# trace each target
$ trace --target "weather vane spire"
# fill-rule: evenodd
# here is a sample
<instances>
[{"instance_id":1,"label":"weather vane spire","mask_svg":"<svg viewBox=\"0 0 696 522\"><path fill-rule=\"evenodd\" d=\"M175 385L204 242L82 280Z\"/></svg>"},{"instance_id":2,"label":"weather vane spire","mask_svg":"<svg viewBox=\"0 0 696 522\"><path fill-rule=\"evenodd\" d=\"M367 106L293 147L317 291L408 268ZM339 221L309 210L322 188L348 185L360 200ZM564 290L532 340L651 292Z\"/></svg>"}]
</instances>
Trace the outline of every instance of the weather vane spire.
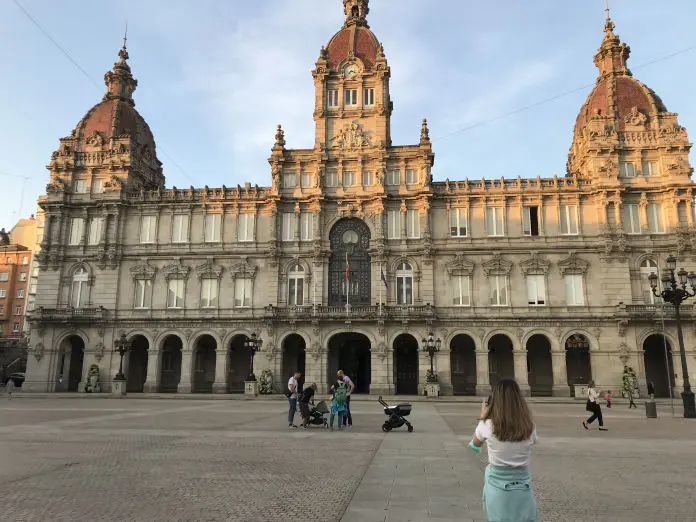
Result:
<instances>
[{"instance_id":1,"label":"weather vane spire","mask_svg":"<svg viewBox=\"0 0 696 522\"><path fill-rule=\"evenodd\" d=\"M605 13L606 13L604 30L608 38L614 36L613 32L615 25L611 19L610 14L609 0L605 0Z\"/></svg>"},{"instance_id":2,"label":"weather vane spire","mask_svg":"<svg viewBox=\"0 0 696 522\"><path fill-rule=\"evenodd\" d=\"M121 50L119 52L119 56L122 61L125 62L129 57L127 50L127 21L126 21L123 39L123 42Z\"/></svg>"}]
</instances>

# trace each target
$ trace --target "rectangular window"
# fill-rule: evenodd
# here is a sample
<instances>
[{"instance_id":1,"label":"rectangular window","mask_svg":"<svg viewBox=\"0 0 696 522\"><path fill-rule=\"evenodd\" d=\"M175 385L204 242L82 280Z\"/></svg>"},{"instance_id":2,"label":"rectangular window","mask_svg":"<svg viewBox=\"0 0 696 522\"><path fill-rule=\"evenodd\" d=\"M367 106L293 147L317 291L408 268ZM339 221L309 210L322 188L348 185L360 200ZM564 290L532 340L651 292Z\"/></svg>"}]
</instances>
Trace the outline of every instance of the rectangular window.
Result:
<instances>
[{"instance_id":1,"label":"rectangular window","mask_svg":"<svg viewBox=\"0 0 696 522\"><path fill-rule=\"evenodd\" d=\"M234 304L235 308L247 307L251 307L252 299L252 279L235 279L235 295Z\"/></svg>"},{"instance_id":2,"label":"rectangular window","mask_svg":"<svg viewBox=\"0 0 696 522\"><path fill-rule=\"evenodd\" d=\"M4 298L6 295L6 289L4 288L0 288L0 298Z\"/></svg>"},{"instance_id":3,"label":"rectangular window","mask_svg":"<svg viewBox=\"0 0 696 522\"><path fill-rule=\"evenodd\" d=\"M375 92L374 88L364 88L363 91L363 102L364 106L373 106L375 103Z\"/></svg>"},{"instance_id":4,"label":"rectangular window","mask_svg":"<svg viewBox=\"0 0 696 522\"><path fill-rule=\"evenodd\" d=\"M573 205L560 205L560 211L561 233L563 235L578 235L578 229L577 206Z\"/></svg>"},{"instance_id":5,"label":"rectangular window","mask_svg":"<svg viewBox=\"0 0 696 522\"><path fill-rule=\"evenodd\" d=\"M15 315L21 315L22 313L22 307L20 306L15 306Z\"/></svg>"},{"instance_id":6,"label":"rectangular window","mask_svg":"<svg viewBox=\"0 0 696 522\"><path fill-rule=\"evenodd\" d=\"M209 243L221 241L221 222L222 214L207 214L205 217L205 242Z\"/></svg>"},{"instance_id":7,"label":"rectangular window","mask_svg":"<svg viewBox=\"0 0 696 522\"><path fill-rule=\"evenodd\" d=\"M293 306L302 306L304 303L303 295L304 287L304 278L299 278L291 277L288 282L288 305Z\"/></svg>"},{"instance_id":8,"label":"rectangular window","mask_svg":"<svg viewBox=\"0 0 696 522\"><path fill-rule=\"evenodd\" d=\"M182 279L171 279L168 283L167 308L183 308L184 304L184 289L185 281Z\"/></svg>"},{"instance_id":9,"label":"rectangular window","mask_svg":"<svg viewBox=\"0 0 696 522\"><path fill-rule=\"evenodd\" d=\"M218 280L211 278L203 278L201 284L201 308L215 308L218 304Z\"/></svg>"},{"instance_id":10,"label":"rectangular window","mask_svg":"<svg viewBox=\"0 0 696 522\"><path fill-rule=\"evenodd\" d=\"M104 182L102 179L94 179L92 183L92 193L97 194L101 193L103 192Z\"/></svg>"},{"instance_id":11,"label":"rectangular window","mask_svg":"<svg viewBox=\"0 0 696 522\"><path fill-rule=\"evenodd\" d=\"M27 256L23 256L22 259L22 265L28 265L29 263L29 257Z\"/></svg>"},{"instance_id":12,"label":"rectangular window","mask_svg":"<svg viewBox=\"0 0 696 522\"><path fill-rule=\"evenodd\" d=\"M643 176L655 176L659 174L658 167L658 163L655 161L642 161L642 172Z\"/></svg>"},{"instance_id":13,"label":"rectangular window","mask_svg":"<svg viewBox=\"0 0 696 522\"><path fill-rule=\"evenodd\" d=\"M546 303L545 275L540 274L527 275L528 306L544 306Z\"/></svg>"},{"instance_id":14,"label":"rectangular window","mask_svg":"<svg viewBox=\"0 0 696 522\"><path fill-rule=\"evenodd\" d=\"M310 188L312 185L312 177L311 173L303 172L301 175L301 187L304 188Z\"/></svg>"},{"instance_id":15,"label":"rectangular window","mask_svg":"<svg viewBox=\"0 0 696 522\"><path fill-rule=\"evenodd\" d=\"M566 302L568 306L573 306L584 305L583 278L582 274L570 274L564 276L564 280L566 297Z\"/></svg>"},{"instance_id":16,"label":"rectangular window","mask_svg":"<svg viewBox=\"0 0 696 522\"><path fill-rule=\"evenodd\" d=\"M663 212L661 204L648 204L647 208L648 220L648 226L650 233L655 234L661 234L665 233L664 219Z\"/></svg>"},{"instance_id":17,"label":"rectangular window","mask_svg":"<svg viewBox=\"0 0 696 522\"><path fill-rule=\"evenodd\" d=\"M254 240L254 214L238 214L238 241L243 242L248 242Z\"/></svg>"},{"instance_id":18,"label":"rectangular window","mask_svg":"<svg viewBox=\"0 0 696 522\"><path fill-rule=\"evenodd\" d=\"M144 244L149 243L154 243L156 235L156 216L142 216L140 238L140 242Z\"/></svg>"},{"instance_id":19,"label":"rectangular window","mask_svg":"<svg viewBox=\"0 0 696 522\"><path fill-rule=\"evenodd\" d=\"M466 209L460 208L451 208L450 211L450 237L466 237L467 233L467 214Z\"/></svg>"},{"instance_id":20,"label":"rectangular window","mask_svg":"<svg viewBox=\"0 0 696 522\"><path fill-rule=\"evenodd\" d=\"M24 298L25 290L23 289L18 289L17 294L17 298Z\"/></svg>"},{"instance_id":21,"label":"rectangular window","mask_svg":"<svg viewBox=\"0 0 696 522\"><path fill-rule=\"evenodd\" d=\"M20 275L19 280L23 282L27 280L27 276L26 272L21 272Z\"/></svg>"},{"instance_id":22,"label":"rectangular window","mask_svg":"<svg viewBox=\"0 0 696 522\"><path fill-rule=\"evenodd\" d=\"M398 169L393 169L389 171L388 170L387 183L388 185L392 185L396 186L400 185L400 170Z\"/></svg>"},{"instance_id":23,"label":"rectangular window","mask_svg":"<svg viewBox=\"0 0 696 522\"><path fill-rule=\"evenodd\" d=\"M295 173L286 173L283 177L283 188L290 189L294 189L296 186L296 177Z\"/></svg>"},{"instance_id":24,"label":"rectangular window","mask_svg":"<svg viewBox=\"0 0 696 522\"><path fill-rule=\"evenodd\" d=\"M100 242L102 234L102 229L104 221L104 217L94 217L90 219L89 230L88 245L96 245Z\"/></svg>"},{"instance_id":25,"label":"rectangular window","mask_svg":"<svg viewBox=\"0 0 696 522\"><path fill-rule=\"evenodd\" d=\"M339 105L338 90L332 89L328 91L327 96L328 104L328 108L333 109L333 108L337 108Z\"/></svg>"},{"instance_id":26,"label":"rectangular window","mask_svg":"<svg viewBox=\"0 0 696 522\"><path fill-rule=\"evenodd\" d=\"M362 183L365 187L373 185L373 173L369 171L367 171L362 173Z\"/></svg>"},{"instance_id":27,"label":"rectangular window","mask_svg":"<svg viewBox=\"0 0 696 522\"><path fill-rule=\"evenodd\" d=\"M497 207L488 207L486 210L486 227L488 236L504 236L503 208Z\"/></svg>"},{"instance_id":28,"label":"rectangular window","mask_svg":"<svg viewBox=\"0 0 696 522\"><path fill-rule=\"evenodd\" d=\"M344 89L344 106L354 106L358 105L357 89Z\"/></svg>"},{"instance_id":29,"label":"rectangular window","mask_svg":"<svg viewBox=\"0 0 696 522\"><path fill-rule=\"evenodd\" d=\"M74 181L74 192L77 193L86 193L87 191L87 181L83 179L79 179Z\"/></svg>"},{"instance_id":30,"label":"rectangular window","mask_svg":"<svg viewBox=\"0 0 696 522\"><path fill-rule=\"evenodd\" d=\"M135 286L135 300L134 307L140 309L149 309L151 305L152 287L152 281L148 280L138 279Z\"/></svg>"},{"instance_id":31,"label":"rectangular window","mask_svg":"<svg viewBox=\"0 0 696 522\"><path fill-rule=\"evenodd\" d=\"M413 277L409 275L402 276L396 276L397 288L396 287L397 294L397 304L402 305L413 305Z\"/></svg>"},{"instance_id":32,"label":"rectangular window","mask_svg":"<svg viewBox=\"0 0 696 522\"><path fill-rule=\"evenodd\" d=\"M639 205L635 204L625 204L623 207L623 225L625 230L627 234L641 234Z\"/></svg>"},{"instance_id":33,"label":"rectangular window","mask_svg":"<svg viewBox=\"0 0 696 522\"><path fill-rule=\"evenodd\" d=\"M71 218L70 222L69 245L74 246L79 245L82 239L83 234L84 230L84 219L80 218Z\"/></svg>"},{"instance_id":34,"label":"rectangular window","mask_svg":"<svg viewBox=\"0 0 696 522\"><path fill-rule=\"evenodd\" d=\"M407 169L406 172L406 184L408 185L412 185L417 184L418 180L417 178L417 174L416 170L411 169Z\"/></svg>"},{"instance_id":35,"label":"rectangular window","mask_svg":"<svg viewBox=\"0 0 696 522\"><path fill-rule=\"evenodd\" d=\"M281 233L282 241L292 241L293 239L294 226L293 225L294 217L294 213L282 213L282 228Z\"/></svg>"},{"instance_id":36,"label":"rectangular window","mask_svg":"<svg viewBox=\"0 0 696 522\"><path fill-rule=\"evenodd\" d=\"M9 280L9 272L3 271L5 272L0 272L0 282L7 281Z\"/></svg>"},{"instance_id":37,"label":"rectangular window","mask_svg":"<svg viewBox=\"0 0 696 522\"><path fill-rule=\"evenodd\" d=\"M628 178L636 176L636 169L634 163L630 162L620 161L620 176Z\"/></svg>"},{"instance_id":38,"label":"rectangular window","mask_svg":"<svg viewBox=\"0 0 696 522\"><path fill-rule=\"evenodd\" d=\"M172 222L172 243L184 243L188 242L189 215L177 214L173 215Z\"/></svg>"},{"instance_id":39,"label":"rectangular window","mask_svg":"<svg viewBox=\"0 0 696 522\"><path fill-rule=\"evenodd\" d=\"M356 185L356 173L354 172L348 171L343 173L343 186L346 187L352 186Z\"/></svg>"},{"instance_id":40,"label":"rectangular window","mask_svg":"<svg viewBox=\"0 0 696 522\"><path fill-rule=\"evenodd\" d=\"M507 281L507 276L503 275L494 275L489 277L490 287L490 304L493 306L507 306L508 302Z\"/></svg>"},{"instance_id":41,"label":"rectangular window","mask_svg":"<svg viewBox=\"0 0 696 522\"><path fill-rule=\"evenodd\" d=\"M337 187L338 183L338 174L336 170L334 169L330 169L326 171L326 186L329 187Z\"/></svg>"},{"instance_id":42,"label":"rectangular window","mask_svg":"<svg viewBox=\"0 0 696 522\"><path fill-rule=\"evenodd\" d=\"M36 282L32 282L30 285L29 293L32 295L36 294L37 287L37 283Z\"/></svg>"},{"instance_id":43,"label":"rectangular window","mask_svg":"<svg viewBox=\"0 0 696 522\"><path fill-rule=\"evenodd\" d=\"M407 238L420 238L420 216L418 210L408 210L406 215L407 223Z\"/></svg>"},{"instance_id":44,"label":"rectangular window","mask_svg":"<svg viewBox=\"0 0 696 522\"><path fill-rule=\"evenodd\" d=\"M13 332L19 332L19 328L20 324L19 322L14 322L13 325Z\"/></svg>"},{"instance_id":45,"label":"rectangular window","mask_svg":"<svg viewBox=\"0 0 696 522\"><path fill-rule=\"evenodd\" d=\"M387 212L388 224L388 239L399 239L401 232L401 221L400 223L401 212L398 210L391 210Z\"/></svg>"},{"instance_id":46,"label":"rectangular window","mask_svg":"<svg viewBox=\"0 0 696 522\"><path fill-rule=\"evenodd\" d=\"M523 234L526 236L539 236L539 214L537 206L523 206Z\"/></svg>"},{"instance_id":47,"label":"rectangular window","mask_svg":"<svg viewBox=\"0 0 696 522\"><path fill-rule=\"evenodd\" d=\"M468 276L456 276L453 281L453 306L471 306L470 284L470 280Z\"/></svg>"},{"instance_id":48,"label":"rectangular window","mask_svg":"<svg viewBox=\"0 0 696 522\"><path fill-rule=\"evenodd\" d=\"M301 241L311 241L313 238L313 214L309 212L303 212L300 218L301 232L300 237Z\"/></svg>"},{"instance_id":49,"label":"rectangular window","mask_svg":"<svg viewBox=\"0 0 696 522\"><path fill-rule=\"evenodd\" d=\"M4 310L4 305L2 304L0 304L0 314L2 314Z\"/></svg>"}]
</instances>

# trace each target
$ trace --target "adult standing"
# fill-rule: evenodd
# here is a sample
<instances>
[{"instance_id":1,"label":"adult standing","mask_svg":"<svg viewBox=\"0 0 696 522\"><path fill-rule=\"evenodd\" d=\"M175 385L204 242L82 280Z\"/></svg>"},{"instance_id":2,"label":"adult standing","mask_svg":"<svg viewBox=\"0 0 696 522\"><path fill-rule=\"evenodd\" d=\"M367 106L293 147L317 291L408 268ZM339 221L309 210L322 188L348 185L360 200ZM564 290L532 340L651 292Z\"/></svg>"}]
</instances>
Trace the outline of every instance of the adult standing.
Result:
<instances>
[{"instance_id":1,"label":"adult standing","mask_svg":"<svg viewBox=\"0 0 696 522\"><path fill-rule=\"evenodd\" d=\"M317 389L316 383L313 383L309 386L304 388L299 398L300 410L301 415L302 419L302 427L306 429L309 427L310 415L310 411L309 407L310 403L314 404L314 396Z\"/></svg>"},{"instance_id":2,"label":"adult standing","mask_svg":"<svg viewBox=\"0 0 696 522\"><path fill-rule=\"evenodd\" d=\"M289 427L294 428L298 428L294 423L294 417L297 409L298 391L298 381L301 376L301 372L296 371L292 377L288 380L286 395L288 398L289 403L288 420Z\"/></svg>"},{"instance_id":3,"label":"adult standing","mask_svg":"<svg viewBox=\"0 0 696 522\"><path fill-rule=\"evenodd\" d=\"M487 444L489 463L485 471L483 495L484 508L490 521L520 522L538 522L538 507L533 491L529 468L532 446L537 443L537 435L530 411L517 383L511 379L500 379L493 389L490 400L481 404L481 417L469 447L479 453L484 440Z\"/></svg>"},{"instance_id":4,"label":"adult standing","mask_svg":"<svg viewBox=\"0 0 696 522\"><path fill-rule=\"evenodd\" d=\"M346 384L347 392L346 411L344 415L343 423L348 429L352 428L352 417L350 409L350 402L351 396L355 388L355 386L351 379L342 371L344 370L338 370L337 375L338 379Z\"/></svg>"},{"instance_id":5,"label":"adult standing","mask_svg":"<svg viewBox=\"0 0 696 522\"><path fill-rule=\"evenodd\" d=\"M589 426L594 420L598 420L600 431L608 431L604 427L601 406L598 400L600 396L600 392L596 390L594 381L590 381L588 389L588 397L586 405L586 410L592 412L592 414L587 420L582 422L584 429L589 430Z\"/></svg>"},{"instance_id":6,"label":"adult standing","mask_svg":"<svg viewBox=\"0 0 696 522\"><path fill-rule=\"evenodd\" d=\"M647 384L647 389L648 395L650 400L653 401L655 396L655 386L653 382L649 381Z\"/></svg>"}]
</instances>

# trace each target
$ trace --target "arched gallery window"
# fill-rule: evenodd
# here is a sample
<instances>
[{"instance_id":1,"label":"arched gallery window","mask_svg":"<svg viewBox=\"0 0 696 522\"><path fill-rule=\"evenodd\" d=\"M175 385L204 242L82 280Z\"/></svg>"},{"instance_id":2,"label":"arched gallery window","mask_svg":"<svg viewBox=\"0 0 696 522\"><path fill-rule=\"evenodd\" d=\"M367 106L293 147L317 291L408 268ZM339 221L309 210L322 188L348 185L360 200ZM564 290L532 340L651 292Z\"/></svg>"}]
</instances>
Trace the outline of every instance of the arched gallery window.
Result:
<instances>
[{"instance_id":1,"label":"arched gallery window","mask_svg":"<svg viewBox=\"0 0 696 522\"><path fill-rule=\"evenodd\" d=\"M397 294L396 299L398 305L413 305L413 270L411 265L406 262L402 262L397 266L396 275L396 290Z\"/></svg>"},{"instance_id":2,"label":"arched gallery window","mask_svg":"<svg viewBox=\"0 0 696 522\"><path fill-rule=\"evenodd\" d=\"M288 274L288 305L300 306L304 305L304 281L305 273L303 267L298 264L292 267Z\"/></svg>"},{"instance_id":3,"label":"arched gallery window","mask_svg":"<svg viewBox=\"0 0 696 522\"><path fill-rule=\"evenodd\" d=\"M646 259L641 262L640 269L640 284L645 304L655 304L658 299L652 292L648 278L651 273L658 273L657 263L651 259Z\"/></svg>"},{"instance_id":4,"label":"arched gallery window","mask_svg":"<svg viewBox=\"0 0 696 522\"><path fill-rule=\"evenodd\" d=\"M85 268L81 267L75 271L72 278L71 293L71 306L74 308L83 308L87 302L88 294L88 274Z\"/></svg>"}]
</instances>

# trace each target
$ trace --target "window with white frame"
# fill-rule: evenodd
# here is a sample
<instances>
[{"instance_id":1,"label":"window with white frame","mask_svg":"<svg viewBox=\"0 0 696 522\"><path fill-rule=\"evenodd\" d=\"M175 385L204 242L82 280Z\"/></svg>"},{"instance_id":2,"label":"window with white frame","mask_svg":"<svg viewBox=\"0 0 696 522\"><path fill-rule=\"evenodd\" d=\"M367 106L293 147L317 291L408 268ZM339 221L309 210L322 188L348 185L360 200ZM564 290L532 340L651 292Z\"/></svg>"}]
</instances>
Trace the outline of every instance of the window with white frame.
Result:
<instances>
[{"instance_id":1,"label":"window with white frame","mask_svg":"<svg viewBox=\"0 0 696 522\"><path fill-rule=\"evenodd\" d=\"M407 210L406 216L407 224L407 238L420 238L420 218L419 211L413 209L411 210Z\"/></svg>"},{"instance_id":2,"label":"window with white frame","mask_svg":"<svg viewBox=\"0 0 696 522\"><path fill-rule=\"evenodd\" d=\"M218 279L209 277L201 279L201 295L200 306L203 308L216 308L218 305Z\"/></svg>"},{"instance_id":3,"label":"window with white frame","mask_svg":"<svg viewBox=\"0 0 696 522\"><path fill-rule=\"evenodd\" d=\"M399 169L392 169L388 171L387 176L387 184L390 185L396 186L400 185L401 181L400 180L401 176L400 175L401 173Z\"/></svg>"},{"instance_id":4,"label":"window with white frame","mask_svg":"<svg viewBox=\"0 0 696 522\"><path fill-rule=\"evenodd\" d=\"M636 168L633 162L624 161L620 161L619 167L620 169L620 176L622 177L631 178L636 176Z\"/></svg>"},{"instance_id":5,"label":"window with white frame","mask_svg":"<svg viewBox=\"0 0 696 522\"><path fill-rule=\"evenodd\" d=\"M658 165L657 161L644 160L642 163L642 172L643 176L655 176L659 174Z\"/></svg>"},{"instance_id":6,"label":"window with white frame","mask_svg":"<svg viewBox=\"0 0 696 522\"><path fill-rule=\"evenodd\" d=\"M312 174L308 172L302 172L301 175L301 188L310 188L312 185Z\"/></svg>"},{"instance_id":7,"label":"window with white frame","mask_svg":"<svg viewBox=\"0 0 696 522\"><path fill-rule=\"evenodd\" d=\"M17 290L17 298L24 298L25 292L25 290L21 288Z\"/></svg>"},{"instance_id":8,"label":"window with white frame","mask_svg":"<svg viewBox=\"0 0 696 522\"><path fill-rule=\"evenodd\" d=\"M0 273L0 282L8 281L9 279L9 272L5 271L1 272Z\"/></svg>"},{"instance_id":9,"label":"window with white frame","mask_svg":"<svg viewBox=\"0 0 696 522\"><path fill-rule=\"evenodd\" d=\"M88 190L87 180L83 179L78 179L74 181L74 192L77 193L86 193Z\"/></svg>"},{"instance_id":10,"label":"window with white frame","mask_svg":"<svg viewBox=\"0 0 696 522\"><path fill-rule=\"evenodd\" d=\"M172 243L184 243L188 242L189 216L184 214L175 214L172 218Z\"/></svg>"},{"instance_id":11,"label":"window with white frame","mask_svg":"<svg viewBox=\"0 0 696 522\"><path fill-rule=\"evenodd\" d=\"M326 172L326 186L329 187L337 187L338 185L338 174L337 170L333 169L328 169Z\"/></svg>"},{"instance_id":12,"label":"window with white frame","mask_svg":"<svg viewBox=\"0 0 696 522\"><path fill-rule=\"evenodd\" d=\"M5 298L6 296L6 289L4 288L0 288L0 298Z\"/></svg>"},{"instance_id":13,"label":"window with white frame","mask_svg":"<svg viewBox=\"0 0 696 522\"><path fill-rule=\"evenodd\" d=\"M375 92L374 88L364 88L363 91L363 105L366 106L373 106L375 103Z\"/></svg>"},{"instance_id":14,"label":"window with white frame","mask_svg":"<svg viewBox=\"0 0 696 522\"><path fill-rule=\"evenodd\" d=\"M20 323L18 322L13 322L13 331L14 333L19 332L20 328Z\"/></svg>"},{"instance_id":15,"label":"window with white frame","mask_svg":"<svg viewBox=\"0 0 696 522\"><path fill-rule=\"evenodd\" d=\"M490 296L490 302L491 306L508 306L508 300L507 275L497 274L489 276Z\"/></svg>"},{"instance_id":16,"label":"window with white frame","mask_svg":"<svg viewBox=\"0 0 696 522\"><path fill-rule=\"evenodd\" d=\"M659 299L654 295L648 278L653 273L659 276L657 263L651 259L646 259L641 262L640 269L640 278L643 297L645 304L655 304Z\"/></svg>"},{"instance_id":17,"label":"window with white frame","mask_svg":"<svg viewBox=\"0 0 696 522\"><path fill-rule=\"evenodd\" d=\"M564 274L564 282L566 297L566 304L569 306L579 306L584 305L585 300L584 296L583 281L583 274Z\"/></svg>"},{"instance_id":18,"label":"window with white frame","mask_svg":"<svg viewBox=\"0 0 696 522\"><path fill-rule=\"evenodd\" d=\"M300 226L301 228L300 233L300 237L301 241L311 241L313 238L313 214L310 212L303 212L300 217Z\"/></svg>"},{"instance_id":19,"label":"window with white frame","mask_svg":"<svg viewBox=\"0 0 696 522\"><path fill-rule=\"evenodd\" d=\"M299 265L294 265L288 273L288 305L293 306L300 306L304 305L304 275L305 277L304 269Z\"/></svg>"},{"instance_id":20,"label":"window with white frame","mask_svg":"<svg viewBox=\"0 0 696 522\"><path fill-rule=\"evenodd\" d=\"M539 236L539 206L523 206L523 234L526 236Z\"/></svg>"},{"instance_id":21,"label":"window with white frame","mask_svg":"<svg viewBox=\"0 0 696 522\"><path fill-rule=\"evenodd\" d=\"M292 189L296 187L296 177L295 173L285 173L283 177L283 188L290 189Z\"/></svg>"},{"instance_id":22,"label":"window with white frame","mask_svg":"<svg viewBox=\"0 0 696 522\"><path fill-rule=\"evenodd\" d=\"M29 263L29 257L27 256L23 256L22 259L22 265L28 265Z\"/></svg>"},{"instance_id":23,"label":"window with white frame","mask_svg":"<svg viewBox=\"0 0 696 522\"><path fill-rule=\"evenodd\" d=\"M504 209L501 207L486 207L486 227L488 236L504 236L504 221L503 217Z\"/></svg>"},{"instance_id":24,"label":"window with white frame","mask_svg":"<svg viewBox=\"0 0 696 522\"><path fill-rule=\"evenodd\" d=\"M177 309L185 307L184 306L185 279L175 278L173 279L169 279L168 283L167 302L167 308Z\"/></svg>"},{"instance_id":25,"label":"window with white frame","mask_svg":"<svg viewBox=\"0 0 696 522\"><path fill-rule=\"evenodd\" d=\"M20 305L16 305L18 306L15 306L15 315L21 315L22 313L22 307Z\"/></svg>"},{"instance_id":26,"label":"window with white frame","mask_svg":"<svg viewBox=\"0 0 696 522\"><path fill-rule=\"evenodd\" d=\"M292 241L294 238L294 224L295 214L291 212L283 212L281 220L281 241Z\"/></svg>"},{"instance_id":27,"label":"window with white frame","mask_svg":"<svg viewBox=\"0 0 696 522\"><path fill-rule=\"evenodd\" d=\"M388 239L399 239L401 236L401 214L400 210L390 210L387 212L388 226Z\"/></svg>"},{"instance_id":28,"label":"window with white frame","mask_svg":"<svg viewBox=\"0 0 696 522\"><path fill-rule=\"evenodd\" d=\"M526 278L527 283L528 305L533 306L546 306L546 293L545 274L528 274Z\"/></svg>"},{"instance_id":29,"label":"window with white frame","mask_svg":"<svg viewBox=\"0 0 696 522\"><path fill-rule=\"evenodd\" d=\"M0 314L3 314L4 310L4 305L2 304L0 304Z\"/></svg>"},{"instance_id":30,"label":"window with white frame","mask_svg":"<svg viewBox=\"0 0 696 522\"><path fill-rule=\"evenodd\" d=\"M640 207L636 204L623 204L623 225L624 229L627 234L641 234L640 217Z\"/></svg>"},{"instance_id":31,"label":"window with white frame","mask_svg":"<svg viewBox=\"0 0 696 522\"><path fill-rule=\"evenodd\" d=\"M89 228L88 245L96 245L100 242L102 235L102 230L104 221L104 217L91 217L89 224Z\"/></svg>"},{"instance_id":32,"label":"window with white frame","mask_svg":"<svg viewBox=\"0 0 696 522\"><path fill-rule=\"evenodd\" d=\"M254 240L254 214L247 213L243 213L238 215L238 241L243 242L248 242Z\"/></svg>"},{"instance_id":33,"label":"window with white frame","mask_svg":"<svg viewBox=\"0 0 696 522\"><path fill-rule=\"evenodd\" d=\"M347 107L354 106L358 106L358 98L357 93L358 93L357 89L344 89L344 105Z\"/></svg>"},{"instance_id":34,"label":"window with white frame","mask_svg":"<svg viewBox=\"0 0 696 522\"><path fill-rule=\"evenodd\" d=\"M74 246L79 245L82 239L84 231L84 218L71 218L70 222L69 241L69 245Z\"/></svg>"},{"instance_id":35,"label":"window with white frame","mask_svg":"<svg viewBox=\"0 0 696 522\"><path fill-rule=\"evenodd\" d=\"M352 171L345 171L343 174L343 183L344 187L353 186L357 184L357 179L356 172Z\"/></svg>"},{"instance_id":36,"label":"window with white frame","mask_svg":"<svg viewBox=\"0 0 696 522\"><path fill-rule=\"evenodd\" d=\"M334 89L330 89L327 93L327 105L329 109L333 109L338 108L339 104L338 90Z\"/></svg>"},{"instance_id":37,"label":"window with white frame","mask_svg":"<svg viewBox=\"0 0 696 522\"><path fill-rule=\"evenodd\" d=\"M460 208L451 208L449 213L450 223L450 237L467 237L467 214L466 209Z\"/></svg>"},{"instance_id":38,"label":"window with white frame","mask_svg":"<svg viewBox=\"0 0 696 522\"><path fill-rule=\"evenodd\" d=\"M398 305L413 305L413 280L414 276L412 266L406 262L402 262L397 266L396 275L396 300Z\"/></svg>"},{"instance_id":39,"label":"window with white frame","mask_svg":"<svg viewBox=\"0 0 696 522\"><path fill-rule=\"evenodd\" d=\"M662 205L658 203L647 204L648 227L651 234L661 234L665 233L664 217L663 212Z\"/></svg>"},{"instance_id":40,"label":"window with white frame","mask_svg":"<svg viewBox=\"0 0 696 522\"><path fill-rule=\"evenodd\" d=\"M70 303L73 308L83 308L87 302L88 294L88 285L89 277L86 269L81 267L75 271L72 277Z\"/></svg>"},{"instance_id":41,"label":"window with white frame","mask_svg":"<svg viewBox=\"0 0 696 522\"><path fill-rule=\"evenodd\" d=\"M95 194L103 193L104 189L104 180L100 179L94 179L92 182L92 193Z\"/></svg>"},{"instance_id":42,"label":"window with white frame","mask_svg":"<svg viewBox=\"0 0 696 522\"><path fill-rule=\"evenodd\" d=\"M409 185L413 185L418 183L418 180L417 171L413 169L407 169L406 172L406 184Z\"/></svg>"},{"instance_id":43,"label":"window with white frame","mask_svg":"<svg viewBox=\"0 0 696 522\"><path fill-rule=\"evenodd\" d=\"M373 173L370 171L364 171L362 175L362 182L363 186L369 186L373 185L374 179Z\"/></svg>"},{"instance_id":44,"label":"window with white frame","mask_svg":"<svg viewBox=\"0 0 696 522\"><path fill-rule=\"evenodd\" d=\"M206 214L205 219L205 242L209 243L221 241L221 222L222 214Z\"/></svg>"},{"instance_id":45,"label":"window with white frame","mask_svg":"<svg viewBox=\"0 0 696 522\"><path fill-rule=\"evenodd\" d=\"M135 284L135 293L134 308L139 309L148 309L151 307L152 291L152 280L148 279L136 279Z\"/></svg>"},{"instance_id":46,"label":"window with white frame","mask_svg":"<svg viewBox=\"0 0 696 522\"><path fill-rule=\"evenodd\" d=\"M454 276L452 281L453 301L453 306L471 306L470 277L465 275Z\"/></svg>"},{"instance_id":47,"label":"window with white frame","mask_svg":"<svg viewBox=\"0 0 696 522\"><path fill-rule=\"evenodd\" d=\"M156 233L156 216L146 215L141 217L140 243L144 244L151 243L155 243Z\"/></svg>"},{"instance_id":48,"label":"window with white frame","mask_svg":"<svg viewBox=\"0 0 696 522\"><path fill-rule=\"evenodd\" d=\"M19 278L20 281L23 282L27 280L27 273L25 272L21 272Z\"/></svg>"},{"instance_id":49,"label":"window with white frame","mask_svg":"<svg viewBox=\"0 0 696 522\"><path fill-rule=\"evenodd\" d=\"M252 279L248 278L237 278L235 281L235 287L234 304L235 308L248 308L252 306Z\"/></svg>"},{"instance_id":50,"label":"window with white frame","mask_svg":"<svg viewBox=\"0 0 696 522\"><path fill-rule=\"evenodd\" d=\"M577 205L572 205L562 204L560 207L560 213L561 235L577 235L579 231L578 228L578 220Z\"/></svg>"}]
</instances>

